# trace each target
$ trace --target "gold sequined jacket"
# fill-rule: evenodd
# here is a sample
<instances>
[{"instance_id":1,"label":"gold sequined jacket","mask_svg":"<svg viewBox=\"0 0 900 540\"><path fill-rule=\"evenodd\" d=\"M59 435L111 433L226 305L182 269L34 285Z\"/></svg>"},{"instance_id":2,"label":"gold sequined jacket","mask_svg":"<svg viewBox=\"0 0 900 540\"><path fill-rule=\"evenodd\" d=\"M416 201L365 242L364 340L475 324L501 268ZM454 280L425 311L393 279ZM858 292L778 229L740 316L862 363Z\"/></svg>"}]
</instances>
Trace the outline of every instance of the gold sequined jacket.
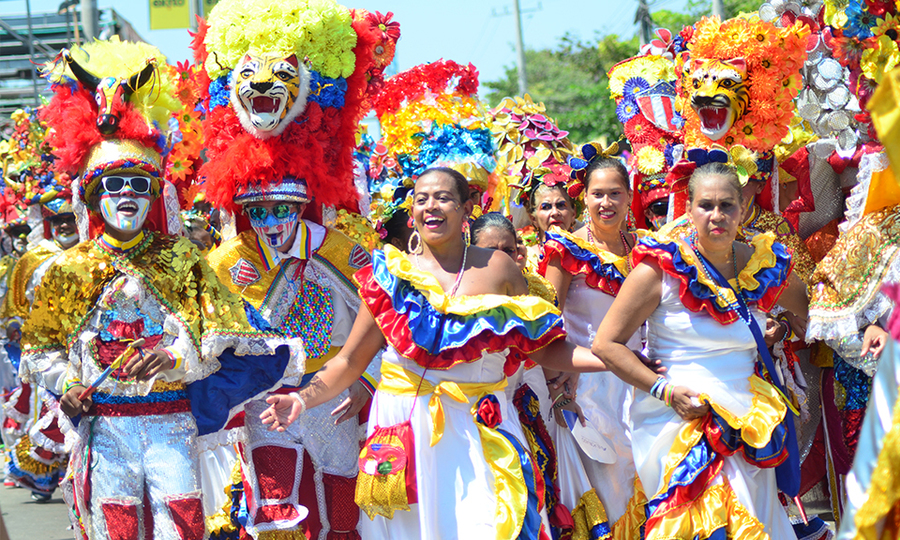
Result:
<instances>
[{"instance_id":1,"label":"gold sequined jacket","mask_svg":"<svg viewBox=\"0 0 900 540\"><path fill-rule=\"evenodd\" d=\"M48 270L36 292L31 314L23 327L23 353L20 374L26 382L37 382L60 394L67 383L92 381L103 370L91 348L89 335L98 333L98 311L117 308L109 305L110 294L124 291L160 312L166 344L177 344L182 384L203 378L219 368L217 357L227 348L234 348L237 355L272 354L277 347L286 343L283 338L256 330L249 324L240 298L221 284L215 274L191 242L184 238L146 232L143 240L132 249L123 253L111 249L98 239L82 243L64 252ZM147 383L127 385L119 384L110 377L100 389L114 393L145 394L168 379L159 376ZM290 365L295 368L284 376L297 376L302 370L302 349L294 345Z\"/></svg>"}]
</instances>

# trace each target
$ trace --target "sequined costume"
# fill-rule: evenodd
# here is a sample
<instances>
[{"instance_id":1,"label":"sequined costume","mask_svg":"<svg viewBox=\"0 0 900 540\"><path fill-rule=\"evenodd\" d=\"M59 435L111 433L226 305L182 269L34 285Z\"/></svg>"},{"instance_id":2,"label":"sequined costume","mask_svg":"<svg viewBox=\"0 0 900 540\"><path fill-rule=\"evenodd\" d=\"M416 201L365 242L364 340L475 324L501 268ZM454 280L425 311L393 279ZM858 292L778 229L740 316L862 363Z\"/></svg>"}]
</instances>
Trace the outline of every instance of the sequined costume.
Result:
<instances>
[{"instance_id":1,"label":"sequined costume","mask_svg":"<svg viewBox=\"0 0 900 540\"><path fill-rule=\"evenodd\" d=\"M56 417L58 406L57 399L44 388L24 383L10 395L4 406L8 439L19 438L9 451L8 478L36 493L50 495L55 491L67 462L67 456L64 450L64 440ZM39 285L47 269L62 252L62 248L54 241L45 239L21 257L11 273L11 287L6 297L3 312L3 316L27 319L34 298L35 288Z\"/></svg>"},{"instance_id":2,"label":"sequined costume","mask_svg":"<svg viewBox=\"0 0 900 540\"><path fill-rule=\"evenodd\" d=\"M206 537L196 451L198 435L215 435L243 403L287 381L296 381L302 368L302 349L276 335L257 331L249 323L240 298L224 288L189 239L177 235L181 228L176 187L166 178L163 157L175 139L172 133L183 120L170 77L158 65L166 60L159 50L143 43L126 43L115 39L86 43L82 52L63 51L44 69L55 95L41 113L49 128L47 137L57 157L53 166L59 173L77 177L72 190L81 243L61 254L45 273L23 330L22 381L45 387L73 406L85 407L84 390L94 387L87 410L74 421L58 416L72 457L62 489L74 512L76 535L91 540L153 538L169 540L197 539ZM159 373L141 380L130 377L116 359L130 360L131 351L158 364Z\"/></svg>"},{"instance_id":3,"label":"sequined costume","mask_svg":"<svg viewBox=\"0 0 900 540\"><path fill-rule=\"evenodd\" d=\"M624 538L695 538L787 539L795 537L790 521L778 499L774 469L787 458L785 421L790 412L773 386L754 373L758 348L748 328L726 301L732 292L719 289L697 262L691 250L674 242L661 242L645 236L634 250L635 265L648 259L663 269L661 302L648 320L647 355L662 360L668 380L696 391L713 408L705 417L685 423L672 409L646 392L636 390L631 410L632 440L640 487L629 505ZM739 286L758 323L764 320L762 312L772 307L785 287L791 269L789 253L768 233L753 240L754 254L732 285Z\"/></svg>"},{"instance_id":4,"label":"sequined costume","mask_svg":"<svg viewBox=\"0 0 900 540\"><path fill-rule=\"evenodd\" d=\"M375 394L368 429L370 437L363 452L357 500L373 521L364 520L364 539L548 538L542 518L543 483L518 421L518 411L507 401L504 368L509 351L526 355L564 336L559 313L539 297L490 295L446 297L434 277L417 270L408 258L390 245L375 253L373 264L356 273L362 299L375 318L389 346L382 357L381 380ZM402 444L403 461L389 471L378 465L388 449L374 438L393 434L406 441L389 443L396 449ZM435 323L442 329L435 334Z\"/></svg>"},{"instance_id":5,"label":"sequined costume","mask_svg":"<svg viewBox=\"0 0 900 540\"><path fill-rule=\"evenodd\" d=\"M574 452L566 461L560 455L561 500L574 511L581 507L585 507L588 529L598 526L607 530L615 530L626 509L626 504L633 494L635 471L628 431L628 410L632 399L630 387L611 372L580 374L578 381L578 401L588 421L610 444L616 457L613 463L601 463L592 459L580 448L569 430L551 426L559 453ZM547 233L539 271L545 275L549 265L555 261L572 276L563 311L563 317L569 338L574 344L590 348L593 342L596 331L630 270L626 258L599 249L590 243L553 226ZM627 343L630 348L639 349L641 345L640 334L636 333Z\"/></svg>"},{"instance_id":6,"label":"sequined costume","mask_svg":"<svg viewBox=\"0 0 900 540\"><path fill-rule=\"evenodd\" d=\"M106 236L82 243L60 256L44 277L25 329L23 359L20 371L25 381L35 381L60 394L70 385L93 381L123 351L128 340L144 337L147 348L168 349L177 359L174 367L147 381L133 382L116 369L93 396L94 405L70 435L75 439L70 474L74 477L76 503L89 538L105 538L112 531L105 526L109 519L129 538L135 537L143 526L141 508L145 484L149 489L156 538L192 539L203 526L195 451L196 426L186 384L208 376L219 368L218 357L229 348L236 354L269 354L283 341L269 334L261 334L249 326L239 298L223 288L189 240L144 231L129 245L117 245Z\"/></svg>"},{"instance_id":7,"label":"sequined costume","mask_svg":"<svg viewBox=\"0 0 900 540\"><path fill-rule=\"evenodd\" d=\"M210 261L223 282L242 297L252 324L284 335L302 337L310 360L309 371L314 372L344 344L359 304L349 275L370 260L367 251L340 233L320 226L328 214L360 211L353 173L356 128L383 81L383 70L391 61L400 32L391 15L349 9L330 0L222 0L212 10L193 43L196 62L205 69L209 82L200 94L207 112L203 122L207 161L200 168L208 202L234 216L237 235L210 254ZM359 425L355 419L335 426L326 406L294 424L286 433L270 433L259 421L263 400L246 405L242 487L246 504L245 531L256 538L304 538L306 533L319 540L358 539L359 511L353 500L358 455ZM290 209L288 213L254 218L249 210L264 201Z\"/></svg>"},{"instance_id":8,"label":"sequined costume","mask_svg":"<svg viewBox=\"0 0 900 540\"><path fill-rule=\"evenodd\" d=\"M308 380L346 341L360 304L350 275L370 261L369 253L338 231L327 229L313 222L302 221L310 236L299 238L289 254L280 254L259 241L254 230L245 231L210 253L209 261L223 283L243 298L250 320L257 328L303 339L307 355L307 370L304 380ZM355 418L336 426L328 413L346 397L346 392L331 403L311 411L283 433L270 432L255 419L267 406L263 400L248 404L247 409L247 442L242 453L245 484L250 514L245 529L254 534L295 528L302 517L300 507L311 508L319 527L307 524L315 537L319 532L356 530L356 521L349 513L359 513L352 501L356 473L360 423ZM304 241L309 241L310 252L307 256L300 248ZM273 496L269 491L287 490L283 495ZM369 385L375 380L369 375Z\"/></svg>"}]
</instances>

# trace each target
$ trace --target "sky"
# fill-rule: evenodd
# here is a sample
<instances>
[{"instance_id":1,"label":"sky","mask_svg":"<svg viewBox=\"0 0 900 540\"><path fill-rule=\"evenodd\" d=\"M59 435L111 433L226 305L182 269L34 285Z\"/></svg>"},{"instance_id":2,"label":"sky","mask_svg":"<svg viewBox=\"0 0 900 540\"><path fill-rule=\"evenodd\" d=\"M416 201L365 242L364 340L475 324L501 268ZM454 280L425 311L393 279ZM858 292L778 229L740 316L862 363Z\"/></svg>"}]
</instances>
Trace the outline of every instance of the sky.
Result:
<instances>
[{"instance_id":1,"label":"sky","mask_svg":"<svg viewBox=\"0 0 900 540\"><path fill-rule=\"evenodd\" d=\"M451 0L442 2L425 0L358 0L359 4L344 4L373 11L392 12L401 26L401 38L398 44L395 60L400 71L419 64L445 58L461 63L471 62L479 69L481 82L502 79L505 68L515 66L515 25L512 0ZM596 35L616 34L623 37L631 37L637 29L633 22L638 0L520 0L523 13L523 36L526 48L542 49L555 46L566 32L588 41ZM149 30L149 0L97 0L98 8L112 7L129 22L144 39L161 49L171 63L191 58L187 30ZM26 13L25 0L0 0L0 16ZM62 0L31 0L32 13L56 11ZM687 0L653 0L650 9L682 10Z\"/></svg>"}]
</instances>

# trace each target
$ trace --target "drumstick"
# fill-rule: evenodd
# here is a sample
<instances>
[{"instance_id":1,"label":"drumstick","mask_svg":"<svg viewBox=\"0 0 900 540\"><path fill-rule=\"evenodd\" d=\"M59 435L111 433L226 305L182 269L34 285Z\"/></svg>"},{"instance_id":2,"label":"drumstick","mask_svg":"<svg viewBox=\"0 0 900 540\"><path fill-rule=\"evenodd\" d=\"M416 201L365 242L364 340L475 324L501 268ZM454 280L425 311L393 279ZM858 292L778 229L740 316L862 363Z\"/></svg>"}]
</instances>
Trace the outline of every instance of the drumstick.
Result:
<instances>
[{"instance_id":1,"label":"drumstick","mask_svg":"<svg viewBox=\"0 0 900 540\"><path fill-rule=\"evenodd\" d=\"M95 381L78 396L79 401L83 401L91 395L115 369L117 369L135 352L140 354L140 349L144 344L145 339L139 338L129 344L126 348L101 374Z\"/></svg>"}]
</instances>

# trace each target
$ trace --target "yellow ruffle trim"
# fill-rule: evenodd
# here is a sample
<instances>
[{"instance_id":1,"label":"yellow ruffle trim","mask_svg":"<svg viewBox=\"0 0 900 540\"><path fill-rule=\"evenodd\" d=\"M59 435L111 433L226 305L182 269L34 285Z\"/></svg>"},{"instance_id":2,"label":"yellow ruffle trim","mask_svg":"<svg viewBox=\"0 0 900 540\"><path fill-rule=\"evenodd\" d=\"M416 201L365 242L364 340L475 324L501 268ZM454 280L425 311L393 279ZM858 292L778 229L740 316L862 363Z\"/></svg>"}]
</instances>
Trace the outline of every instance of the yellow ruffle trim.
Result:
<instances>
[{"instance_id":1,"label":"yellow ruffle trim","mask_svg":"<svg viewBox=\"0 0 900 540\"><path fill-rule=\"evenodd\" d=\"M892 427L885 435L882 448L871 476L871 483L868 490L866 499L856 514L855 521L857 532L855 539L878 540L888 537L883 534L879 537L877 530L879 524L900 505L900 399L894 405Z\"/></svg>"},{"instance_id":2,"label":"yellow ruffle trim","mask_svg":"<svg viewBox=\"0 0 900 540\"><path fill-rule=\"evenodd\" d=\"M547 315L559 315L559 311L552 305L543 299L532 296L510 296L494 294L467 296L447 296L435 277L416 268L412 262L400 251L388 244L384 249L385 259L388 271L397 278L407 281L423 294L429 302L438 312L466 316L497 308L507 308L522 320L533 321Z\"/></svg>"},{"instance_id":3,"label":"yellow ruffle trim","mask_svg":"<svg viewBox=\"0 0 900 540\"><path fill-rule=\"evenodd\" d=\"M627 260L630 255L620 256L605 250L599 249L598 246L561 229L555 225L550 230L554 233L567 238L581 248L589 251L594 254L605 264L613 264L624 277L629 274ZM648 235L647 231L639 229L640 230L633 231L638 239Z\"/></svg>"},{"instance_id":4,"label":"yellow ruffle trim","mask_svg":"<svg viewBox=\"0 0 900 540\"><path fill-rule=\"evenodd\" d=\"M592 540L591 531L595 526L608 522L608 518L603 505L596 493L595 490L591 489L583 494L579 501L578 505L572 510L572 516L574 524L574 529L572 535L571 540ZM613 537L612 533L599 537L594 540L605 540Z\"/></svg>"},{"instance_id":5,"label":"yellow ruffle trim","mask_svg":"<svg viewBox=\"0 0 900 540\"><path fill-rule=\"evenodd\" d=\"M626 512L614 527L613 538L620 540L672 540L693 539L706 540L720 529L725 529L727 538L746 540L771 540L763 526L738 500L728 481L710 487L690 506L682 507L680 512L669 514L665 519L658 522L658 526L641 536L641 527L646 523L645 508L648 501L639 480L635 481L635 494L627 505Z\"/></svg>"},{"instance_id":6,"label":"yellow ruffle trim","mask_svg":"<svg viewBox=\"0 0 900 540\"><path fill-rule=\"evenodd\" d=\"M739 284L741 290L752 291L760 287L760 283L754 278L761 270L775 267L777 260L772 247L776 240L776 235L772 232L757 234L749 243L754 251L744 268L740 271L737 281L729 280L733 286ZM716 302L725 309L730 303L737 302L733 290L720 288L717 284L707 273L695 256L693 252L684 241L678 241L678 246L683 260L690 263L698 268L698 281L711 290L720 292L727 302L717 295Z\"/></svg>"},{"instance_id":7,"label":"yellow ruffle trim","mask_svg":"<svg viewBox=\"0 0 900 540\"><path fill-rule=\"evenodd\" d=\"M740 417L735 416L731 412L715 403L705 394L701 394L699 400L708 402L713 409L733 428L741 430L741 439L754 448L762 448L769 443L772 434L777 425L783 421L787 410L787 406L775 387L771 384L754 374L749 379L751 391L753 395L751 408L748 413Z\"/></svg>"}]
</instances>

